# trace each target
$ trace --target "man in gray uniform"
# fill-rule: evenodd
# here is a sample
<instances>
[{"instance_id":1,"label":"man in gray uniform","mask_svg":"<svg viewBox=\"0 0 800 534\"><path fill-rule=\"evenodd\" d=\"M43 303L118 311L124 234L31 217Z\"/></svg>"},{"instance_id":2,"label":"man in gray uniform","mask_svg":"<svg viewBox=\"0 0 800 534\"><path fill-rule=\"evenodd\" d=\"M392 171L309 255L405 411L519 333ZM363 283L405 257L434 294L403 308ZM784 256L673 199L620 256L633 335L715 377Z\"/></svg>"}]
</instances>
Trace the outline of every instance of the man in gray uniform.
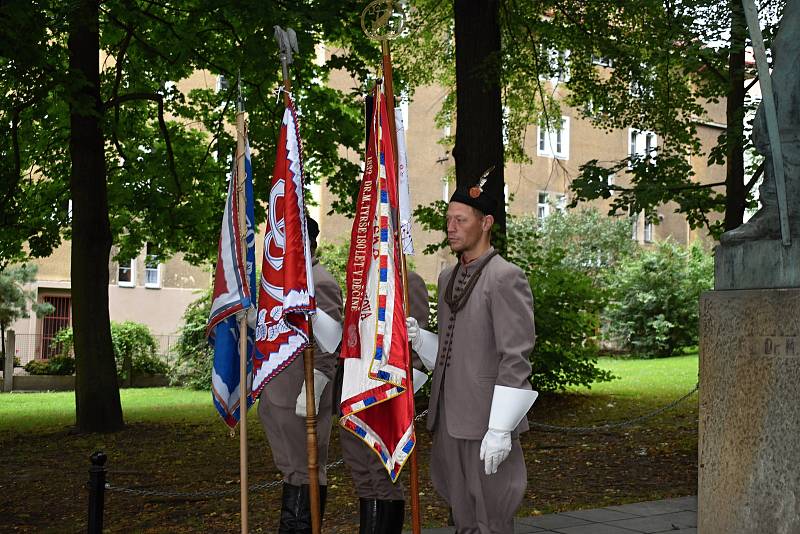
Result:
<instances>
[{"instance_id":1,"label":"man in gray uniform","mask_svg":"<svg viewBox=\"0 0 800 534\"><path fill-rule=\"evenodd\" d=\"M350 470L360 503L360 527L359 534L401 534L404 518L404 497L402 482L392 483L384 466L377 456L366 444L341 426L339 432L343 457ZM427 325L429 312L428 295L424 280L416 272L408 271L409 314L423 325Z\"/></svg>"},{"instance_id":2,"label":"man in gray uniform","mask_svg":"<svg viewBox=\"0 0 800 534\"><path fill-rule=\"evenodd\" d=\"M283 494L279 530L279 534L311 533L308 463L306 441L306 412L304 370L303 358L301 354L262 390L258 410L261 421L269 442L275 464L283 475ZM317 412L317 433L321 515L324 511L327 488L326 466L331 428L333 396L330 381L334 378L338 354L323 352L315 340L314 347L314 387ZM333 277L314 257L313 262L313 278L317 307L339 323L342 318L342 300L341 289ZM312 254L315 253L319 231L318 223L309 217L307 221Z\"/></svg>"},{"instance_id":3,"label":"man in gray uniform","mask_svg":"<svg viewBox=\"0 0 800 534\"><path fill-rule=\"evenodd\" d=\"M433 486L448 501L459 534L513 533L513 515L521 502L528 481L518 433L529 429L525 415L536 397L528 381L531 371L528 358L535 341L532 293L528 281L521 269L500 257L490 244L490 233L497 203L477 185L469 189L459 188L450 199L447 212L447 236L450 247L460 257L457 265L444 270L439 277L438 319L439 333L438 355L434 367L427 428L434 432L430 464ZM425 349L419 345L426 339L410 328L413 347L421 354Z\"/></svg>"}]
</instances>

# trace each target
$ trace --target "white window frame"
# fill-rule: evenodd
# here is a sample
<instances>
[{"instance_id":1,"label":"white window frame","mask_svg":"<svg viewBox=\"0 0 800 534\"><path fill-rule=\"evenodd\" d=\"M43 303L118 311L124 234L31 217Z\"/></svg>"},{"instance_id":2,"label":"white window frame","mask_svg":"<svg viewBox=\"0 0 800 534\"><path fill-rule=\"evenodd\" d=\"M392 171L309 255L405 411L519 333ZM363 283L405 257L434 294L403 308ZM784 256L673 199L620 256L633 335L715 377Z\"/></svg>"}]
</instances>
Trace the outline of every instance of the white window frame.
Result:
<instances>
[{"instance_id":1,"label":"white window frame","mask_svg":"<svg viewBox=\"0 0 800 534\"><path fill-rule=\"evenodd\" d=\"M540 79L547 80L554 86L560 83L568 83L570 79L569 60L570 54L570 49L560 50L553 48L548 48L547 53L547 59L549 76L540 76ZM563 69L561 66L563 63Z\"/></svg>"},{"instance_id":2,"label":"white window frame","mask_svg":"<svg viewBox=\"0 0 800 534\"><path fill-rule=\"evenodd\" d=\"M650 218L645 218L644 222L643 239L644 243L652 243L654 234L654 224L648 219Z\"/></svg>"},{"instance_id":3,"label":"white window frame","mask_svg":"<svg viewBox=\"0 0 800 534\"><path fill-rule=\"evenodd\" d=\"M613 67L613 60L606 56L601 56L592 54L592 64L605 67Z\"/></svg>"},{"instance_id":4,"label":"white window frame","mask_svg":"<svg viewBox=\"0 0 800 534\"><path fill-rule=\"evenodd\" d=\"M658 148L658 136L652 131L629 128L628 133L628 152L631 162L635 159L650 157L649 161L654 164L657 156ZM632 166L629 162L629 168Z\"/></svg>"},{"instance_id":5,"label":"white window frame","mask_svg":"<svg viewBox=\"0 0 800 534\"><path fill-rule=\"evenodd\" d=\"M547 218L550 214L551 206L549 202L549 193L544 191L538 191L537 210L537 218L541 221Z\"/></svg>"},{"instance_id":6,"label":"white window frame","mask_svg":"<svg viewBox=\"0 0 800 534\"><path fill-rule=\"evenodd\" d=\"M615 185L616 177L615 173L612 173L606 176L606 184L609 189L610 196L611 195L615 195L615 190L611 188Z\"/></svg>"},{"instance_id":7,"label":"white window frame","mask_svg":"<svg viewBox=\"0 0 800 534\"><path fill-rule=\"evenodd\" d=\"M639 226L639 218L640 214L638 211L636 214L628 216L632 224L631 235L631 240L638 242L639 240L638 228Z\"/></svg>"},{"instance_id":8,"label":"white window frame","mask_svg":"<svg viewBox=\"0 0 800 534\"><path fill-rule=\"evenodd\" d=\"M539 220L544 220L555 212L566 212L567 198L566 194L544 191L539 191L537 198L537 208L536 215Z\"/></svg>"},{"instance_id":9,"label":"white window frame","mask_svg":"<svg viewBox=\"0 0 800 534\"><path fill-rule=\"evenodd\" d=\"M123 262L118 262L117 271L117 285L121 287L135 287L136 283L136 257L129 260L127 267ZM130 273L130 281L126 281L122 280L120 276L120 271L123 269L128 269Z\"/></svg>"},{"instance_id":10,"label":"white window frame","mask_svg":"<svg viewBox=\"0 0 800 534\"><path fill-rule=\"evenodd\" d=\"M447 177L443 177L445 178L442 178L442 199L445 203L449 202L450 197L449 180Z\"/></svg>"},{"instance_id":11,"label":"white window frame","mask_svg":"<svg viewBox=\"0 0 800 534\"><path fill-rule=\"evenodd\" d=\"M162 286L162 263L157 261L155 268L148 266L151 257L159 258L157 254L149 254L149 249L150 243L148 243L145 248L145 257L144 261L145 275L145 288L156 289L160 289ZM155 272L156 280L155 282L151 282L148 275L153 272Z\"/></svg>"},{"instance_id":12,"label":"white window frame","mask_svg":"<svg viewBox=\"0 0 800 534\"><path fill-rule=\"evenodd\" d=\"M570 140L570 117L562 116L560 129L543 129L540 124L537 128L537 156L565 160L569 160Z\"/></svg>"}]
</instances>

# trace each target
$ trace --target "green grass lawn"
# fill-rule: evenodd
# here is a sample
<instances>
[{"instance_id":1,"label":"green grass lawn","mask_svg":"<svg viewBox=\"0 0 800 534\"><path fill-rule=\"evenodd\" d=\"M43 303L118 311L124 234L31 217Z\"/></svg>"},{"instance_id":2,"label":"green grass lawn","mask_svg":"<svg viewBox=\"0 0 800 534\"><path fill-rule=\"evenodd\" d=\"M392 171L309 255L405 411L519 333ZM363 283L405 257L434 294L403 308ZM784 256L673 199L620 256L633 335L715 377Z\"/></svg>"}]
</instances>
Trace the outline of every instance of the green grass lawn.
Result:
<instances>
[{"instance_id":1,"label":"green grass lawn","mask_svg":"<svg viewBox=\"0 0 800 534\"><path fill-rule=\"evenodd\" d=\"M126 423L180 421L190 423L201 423L212 422L217 416L212 403L210 392L189 390L180 388L144 388L140 389L122 389L120 393L124 416ZM75 419L75 392L43 392L41 393L13 393L0 395L0 431L35 431L59 429L65 426L74 425Z\"/></svg>"},{"instance_id":2,"label":"green grass lawn","mask_svg":"<svg viewBox=\"0 0 800 534\"><path fill-rule=\"evenodd\" d=\"M610 382L598 383L589 388L573 388L572 391L590 394L604 394L622 396L650 396L660 398L674 396L679 397L694 387L698 379L698 356L696 351L684 355L657 359L641 359L599 358L598 363L599 367L610 372L620 378Z\"/></svg>"},{"instance_id":3,"label":"green grass lawn","mask_svg":"<svg viewBox=\"0 0 800 534\"><path fill-rule=\"evenodd\" d=\"M658 402L679 398L697 383L698 358L695 352L684 355L668 358L643 360L639 359L601 358L597 364L602 368L608 370L619 378L610 382L593 384L591 388L571 388L569 392L584 395L606 395ZM122 389L120 393L126 423L182 421L189 423L203 423L212 422L217 418L209 392L174 388L148 388L144 389ZM75 400L73 392L45 392L41 393L16 393L0 395L0 431L16 431L58 429L74 424Z\"/></svg>"}]
</instances>

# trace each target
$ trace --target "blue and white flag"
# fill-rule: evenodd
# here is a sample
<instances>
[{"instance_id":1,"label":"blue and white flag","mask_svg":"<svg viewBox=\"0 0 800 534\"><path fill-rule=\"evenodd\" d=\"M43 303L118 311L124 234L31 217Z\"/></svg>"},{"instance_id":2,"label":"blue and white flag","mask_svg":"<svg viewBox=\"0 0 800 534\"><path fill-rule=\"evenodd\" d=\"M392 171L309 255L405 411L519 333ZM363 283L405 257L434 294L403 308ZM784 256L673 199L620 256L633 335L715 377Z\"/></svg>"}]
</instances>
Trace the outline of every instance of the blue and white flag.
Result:
<instances>
[{"instance_id":1,"label":"blue and white flag","mask_svg":"<svg viewBox=\"0 0 800 534\"><path fill-rule=\"evenodd\" d=\"M211 308L206 334L214 351L214 360L212 372L212 392L214 405L228 426L235 427L240 417L239 411L241 398L238 312L246 312L255 302L252 290L255 286L255 245L253 183L249 144L245 131L244 154L236 154L229 184L227 201L223 215ZM237 193L241 178L237 175L239 157L244 157L245 168L244 187L246 226L246 250L242 251L242 245L239 219L240 201ZM252 379L252 359L254 332L248 325L247 332L247 407L253 404L250 386Z\"/></svg>"}]
</instances>

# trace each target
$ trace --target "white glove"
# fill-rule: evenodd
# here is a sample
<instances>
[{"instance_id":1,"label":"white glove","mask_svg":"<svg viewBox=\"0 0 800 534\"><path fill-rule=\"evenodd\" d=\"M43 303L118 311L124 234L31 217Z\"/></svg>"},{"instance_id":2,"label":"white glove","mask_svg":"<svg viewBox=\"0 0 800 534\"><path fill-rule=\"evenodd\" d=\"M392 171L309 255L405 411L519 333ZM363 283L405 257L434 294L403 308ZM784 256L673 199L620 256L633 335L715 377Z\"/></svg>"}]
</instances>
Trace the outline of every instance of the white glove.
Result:
<instances>
[{"instance_id":1,"label":"white glove","mask_svg":"<svg viewBox=\"0 0 800 534\"><path fill-rule=\"evenodd\" d=\"M418 353L422 343L422 338L420 335L420 328L417 320L413 317L406 317L406 323L409 341L410 341L412 349Z\"/></svg>"},{"instance_id":2,"label":"white glove","mask_svg":"<svg viewBox=\"0 0 800 534\"><path fill-rule=\"evenodd\" d=\"M317 414L318 416L321 397L324 390L329 381L329 379L320 371L314 368L314 385L315 407L315 414ZM304 380L299 396L296 401L295 414L300 417L307 417L306 390L306 384Z\"/></svg>"},{"instance_id":3,"label":"white glove","mask_svg":"<svg viewBox=\"0 0 800 534\"><path fill-rule=\"evenodd\" d=\"M511 432L489 429L486 433L482 441L480 451L480 459L484 460L485 472L488 476L496 473L500 464L509 456L512 447L511 438Z\"/></svg>"},{"instance_id":4,"label":"white glove","mask_svg":"<svg viewBox=\"0 0 800 534\"><path fill-rule=\"evenodd\" d=\"M511 450L511 433L520 423L538 396L537 391L513 388L505 386L495 385L489 419L488 429L481 444L480 459L484 460L485 474L490 475L496 473L499 466L508 456Z\"/></svg>"}]
</instances>

